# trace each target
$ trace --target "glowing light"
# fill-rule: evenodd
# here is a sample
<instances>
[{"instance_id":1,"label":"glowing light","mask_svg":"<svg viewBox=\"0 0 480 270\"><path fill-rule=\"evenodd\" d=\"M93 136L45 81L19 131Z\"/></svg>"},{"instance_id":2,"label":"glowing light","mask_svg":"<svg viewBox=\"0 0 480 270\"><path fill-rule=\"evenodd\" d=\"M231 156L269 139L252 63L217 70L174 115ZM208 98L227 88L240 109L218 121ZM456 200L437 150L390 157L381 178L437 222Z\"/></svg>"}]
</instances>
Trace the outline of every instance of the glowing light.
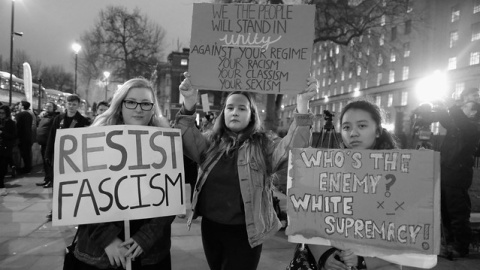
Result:
<instances>
[{"instance_id":1,"label":"glowing light","mask_svg":"<svg viewBox=\"0 0 480 270\"><path fill-rule=\"evenodd\" d=\"M78 54L81 49L81 45L77 43L74 43L72 46L72 48L76 55L77 54Z\"/></svg>"},{"instance_id":2,"label":"glowing light","mask_svg":"<svg viewBox=\"0 0 480 270\"><path fill-rule=\"evenodd\" d=\"M395 129L395 127L393 123L390 123L382 125L386 130L393 133Z\"/></svg>"},{"instance_id":3,"label":"glowing light","mask_svg":"<svg viewBox=\"0 0 480 270\"><path fill-rule=\"evenodd\" d=\"M361 95L360 90L358 87L354 89L353 94L354 97L359 97Z\"/></svg>"},{"instance_id":4,"label":"glowing light","mask_svg":"<svg viewBox=\"0 0 480 270\"><path fill-rule=\"evenodd\" d=\"M443 99L447 92L447 79L444 73L437 70L433 74L422 79L417 83L415 90L417 97L420 102L430 102Z\"/></svg>"}]
</instances>

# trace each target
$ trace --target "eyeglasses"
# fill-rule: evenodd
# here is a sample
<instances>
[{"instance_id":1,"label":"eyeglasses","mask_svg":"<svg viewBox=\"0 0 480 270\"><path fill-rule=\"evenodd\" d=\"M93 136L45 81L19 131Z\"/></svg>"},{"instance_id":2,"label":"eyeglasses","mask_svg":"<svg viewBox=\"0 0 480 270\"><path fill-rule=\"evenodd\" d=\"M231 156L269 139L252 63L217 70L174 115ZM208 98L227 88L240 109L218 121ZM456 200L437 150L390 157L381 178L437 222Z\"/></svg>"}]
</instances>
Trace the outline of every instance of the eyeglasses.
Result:
<instances>
[{"instance_id":1,"label":"eyeglasses","mask_svg":"<svg viewBox=\"0 0 480 270\"><path fill-rule=\"evenodd\" d=\"M141 110L145 111L149 111L152 110L154 103L146 102L138 102L130 100L124 100L123 102L126 108L129 109L133 110L137 108L138 105L140 105Z\"/></svg>"}]
</instances>

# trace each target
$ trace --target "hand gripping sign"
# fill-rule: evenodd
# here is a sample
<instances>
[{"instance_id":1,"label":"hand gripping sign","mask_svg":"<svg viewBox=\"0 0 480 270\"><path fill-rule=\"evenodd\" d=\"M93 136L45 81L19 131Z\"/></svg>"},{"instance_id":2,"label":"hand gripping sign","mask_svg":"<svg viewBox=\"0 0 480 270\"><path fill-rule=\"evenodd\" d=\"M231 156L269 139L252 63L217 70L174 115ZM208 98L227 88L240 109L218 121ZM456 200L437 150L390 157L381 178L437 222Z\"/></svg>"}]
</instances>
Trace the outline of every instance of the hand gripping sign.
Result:
<instances>
[{"instance_id":1,"label":"hand gripping sign","mask_svg":"<svg viewBox=\"0 0 480 270\"><path fill-rule=\"evenodd\" d=\"M292 149L289 162L287 205L289 225L286 231L290 241L335 246L342 249L349 248L359 255L379 257L400 264L428 268L436 265L436 256L439 252L440 242L440 176L439 153L433 151L401 150L387 150L317 149Z\"/></svg>"},{"instance_id":2,"label":"hand gripping sign","mask_svg":"<svg viewBox=\"0 0 480 270\"><path fill-rule=\"evenodd\" d=\"M180 129L175 129L128 125L93 127L58 130L55 138L53 213L53 226L84 224L149 218L174 215L185 213L185 186Z\"/></svg>"}]
</instances>

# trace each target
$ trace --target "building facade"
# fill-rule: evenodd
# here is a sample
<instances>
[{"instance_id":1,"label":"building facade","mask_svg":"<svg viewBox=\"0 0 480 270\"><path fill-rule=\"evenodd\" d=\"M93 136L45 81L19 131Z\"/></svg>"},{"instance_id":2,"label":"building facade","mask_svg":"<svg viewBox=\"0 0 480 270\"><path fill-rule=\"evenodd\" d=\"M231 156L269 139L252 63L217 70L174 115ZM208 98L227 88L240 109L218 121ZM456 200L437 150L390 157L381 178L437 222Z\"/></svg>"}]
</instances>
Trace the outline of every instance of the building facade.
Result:
<instances>
[{"instance_id":1,"label":"building facade","mask_svg":"<svg viewBox=\"0 0 480 270\"><path fill-rule=\"evenodd\" d=\"M413 19L407 15L402 22L389 22L387 18L382 18L380 23L383 28L382 34L369 33L355 41L367 44L374 42L376 46L366 45L362 51L352 52L350 46L341 46L328 42L320 42L313 45L311 72L318 80L320 84L319 93L309 106L315 115L314 131L321 132L325 124L324 109L336 115L333 122L337 133L339 130L338 117L343 107L350 101L357 98L367 98L382 107L386 115L385 127L395 133L401 140L403 148L411 148L413 140L411 114L422 102L433 102L434 98L457 97L466 87L480 87L480 0L464 1L456 0L414 0L409 10L421 15L421 20ZM296 100L296 96L284 96L281 117L280 129L286 129L291 120ZM435 123L431 129L436 134L440 134L444 131ZM429 93L430 101L419 98L422 94ZM360 64L360 60L370 59L368 65ZM445 88L445 93L441 93L440 88ZM438 89L428 89L426 88L438 87Z\"/></svg>"}]
</instances>

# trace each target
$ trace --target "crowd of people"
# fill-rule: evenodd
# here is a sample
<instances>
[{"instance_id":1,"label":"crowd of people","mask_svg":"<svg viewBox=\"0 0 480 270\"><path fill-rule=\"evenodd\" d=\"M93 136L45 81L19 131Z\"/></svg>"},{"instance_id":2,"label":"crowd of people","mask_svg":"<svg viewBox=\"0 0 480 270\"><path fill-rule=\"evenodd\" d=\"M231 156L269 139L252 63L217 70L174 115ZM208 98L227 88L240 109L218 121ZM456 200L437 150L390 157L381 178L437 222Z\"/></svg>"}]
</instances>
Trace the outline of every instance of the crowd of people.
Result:
<instances>
[{"instance_id":1,"label":"crowd of people","mask_svg":"<svg viewBox=\"0 0 480 270\"><path fill-rule=\"evenodd\" d=\"M71 95L66 99L65 108L60 109L55 102L49 101L44 104L43 110L37 113L32 108L29 102L24 100L10 107L6 104L0 104L0 146L2 151L0 151L0 196L7 196L8 192L4 185L4 178L9 172L12 178L32 172L33 152L33 146L35 142L40 146L40 153L42 160L42 168L45 175L43 181L36 184L45 188L53 188L53 168L51 162L53 155L53 150L56 130L59 128L80 127L89 126L92 121L89 117L82 115L78 111L81 101L79 95ZM109 105L107 101L103 101L98 104L94 117L104 112ZM73 117L75 121L71 125Z\"/></svg>"},{"instance_id":2,"label":"crowd of people","mask_svg":"<svg viewBox=\"0 0 480 270\"><path fill-rule=\"evenodd\" d=\"M278 172L285 172L289 150L293 148L305 148L311 145L313 116L309 110L309 102L317 93L318 86L315 78L308 78L306 89L299 89L294 117L285 136L281 137L263 127L254 95L248 92L233 91L229 93L218 115L206 113L200 126L195 119L198 90L192 87L188 72L178 89L183 97L182 108L170 123L162 114L153 88L148 80L137 78L127 81L116 91L110 104L106 102L99 102L94 118L90 120L78 112L80 97L71 94L67 99L65 113L58 113L56 104L48 102L38 116L33 113L28 102L22 101L13 112L8 105L0 105L0 191L2 196L8 195L3 181L10 165L11 172L30 173L32 169L32 143L40 144L45 176L43 182L36 184L48 188L54 186L53 168L55 135L58 129L115 125L137 125L179 128L182 135L186 180L191 186L191 209L187 223L191 227L192 220L200 216L203 248L209 267L216 270L257 269L261 256L263 243L282 228L271 190L275 187L271 176ZM468 256L471 233L469 222L471 206L468 192L473 176L473 162L480 137L479 119L480 95L478 88L464 90L461 100L438 109L435 116L447 132L441 148L441 191L442 247L440 256L451 258ZM125 239L123 222L113 222L79 225L78 238L74 255L82 264L79 269L125 268L127 259L133 259L133 269L171 269L171 225L175 216L132 220L131 239ZM396 137L381 125L384 121L382 110L374 103L364 99L352 101L344 107L339 118L342 149L395 149L399 147ZM373 257L362 257L349 250L341 250L331 247L309 245L321 269L401 269L401 266ZM11 155L17 146L23 166L14 163ZM47 217L51 220L51 211Z\"/></svg>"}]
</instances>

